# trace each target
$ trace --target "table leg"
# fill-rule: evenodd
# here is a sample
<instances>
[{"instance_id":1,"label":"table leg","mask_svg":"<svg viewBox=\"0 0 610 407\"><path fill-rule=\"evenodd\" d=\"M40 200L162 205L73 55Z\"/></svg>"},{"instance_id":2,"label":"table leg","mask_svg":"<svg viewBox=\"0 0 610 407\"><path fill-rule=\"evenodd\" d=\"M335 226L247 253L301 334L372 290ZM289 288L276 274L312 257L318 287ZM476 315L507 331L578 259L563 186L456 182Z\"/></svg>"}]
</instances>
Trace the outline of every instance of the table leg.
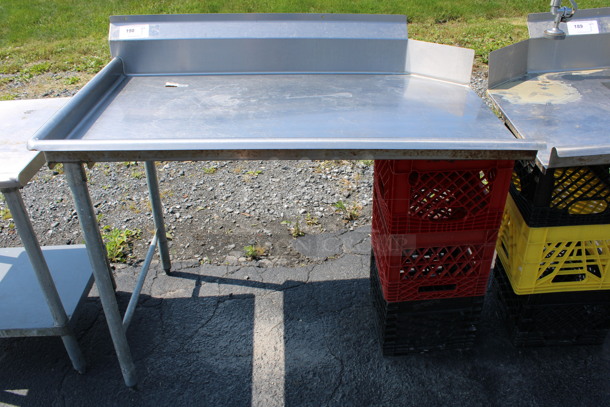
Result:
<instances>
[{"instance_id":1,"label":"table leg","mask_svg":"<svg viewBox=\"0 0 610 407\"><path fill-rule=\"evenodd\" d=\"M163 213L159 190L158 184L158 180L154 162L146 160L145 165L147 177L147 181L155 226L156 231L158 238L158 242L159 254L161 259L161 263L164 270L169 273L171 268L171 264L165 226L164 224Z\"/></svg>"},{"instance_id":2,"label":"table leg","mask_svg":"<svg viewBox=\"0 0 610 407\"><path fill-rule=\"evenodd\" d=\"M18 189L2 189L23 245L28 255L29 259L54 321L54 324L58 327L65 327L70 333L66 335L62 335L62 339L67 352L72 362L74 369L83 374L86 366L85 360L79 347L75 336L69 326L69 319L66 313L55 285L28 215L21 195Z\"/></svg>"},{"instance_id":3,"label":"table leg","mask_svg":"<svg viewBox=\"0 0 610 407\"><path fill-rule=\"evenodd\" d=\"M98 224L87 186L86 175L81 163L64 163L64 169L73 197L80 224L82 229L97 288L120 365L125 384L130 387L135 386L137 382L136 371L119 310L110 274L110 268L105 247L99 229Z\"/></svg>"}]
</instances>

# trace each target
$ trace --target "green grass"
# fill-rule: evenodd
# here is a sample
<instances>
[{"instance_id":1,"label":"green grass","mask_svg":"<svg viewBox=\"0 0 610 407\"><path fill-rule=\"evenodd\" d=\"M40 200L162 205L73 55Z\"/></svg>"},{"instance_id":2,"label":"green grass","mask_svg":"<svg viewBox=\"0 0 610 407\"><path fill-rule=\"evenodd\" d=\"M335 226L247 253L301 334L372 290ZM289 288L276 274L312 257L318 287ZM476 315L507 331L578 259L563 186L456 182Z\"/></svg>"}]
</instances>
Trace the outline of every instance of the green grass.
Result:
<instances>
[{"instance_id":1,"label":"green grass","mask_svg":"<svg viewBox=\"0 0 610 407\"><path fill-rule=\"evenodd\" d=\"M260 259L267 254L265 247L258 245L249 245L244 247L244 253L247 258L251 260L258 260Z\"/></svg>"},{"instance_id":2,"label":"green grass","mask_svg":"<svg viewBox=\"0 0 610 407\"><path fill-rule=\"evenodd\" d=\"M403 14L409 16L409 34L411 38L475 48L479 63L486 63L490 51L526 38L526 14L549 10L549 0L515 0L511 1L489 0L246 0L30 0L0 0L0 74L19 75L19 79L27 81L36 76L49 72L53 73L66 71L92 73L99 71L110 59L107 38L109 16L125 14L222 13L255 12L292 13L350 13ZM579 8L593 8L607 6L607 0L583 0L579 2ZM10 100L14 95L0 83L0 97Z\"/></svg>"},{"instance_id":3,"label":"green grass","mask_svg":"<svg viewBox=\"0 0 610 407\"><path fill-rule=\"evenodd\" d=\"M140 230L121 229L108 226L104 226L102 229L102 237L106 246L108 258L111 262L126 263L131 255L131 248L133 241L139 238L141 234Z\"/></svg>"},{"instance_id":4,"label":"green grass","mask_svg":"<svg viewBox=\"0 0 610 407\"><path fill-rule=\"evenodd\" d=\"M7 208L3 208L1 209L0 210L0 219L3 220L8 220L12 219L12 215L9 209Z\"/></svg>"},{"instance_id":5,"label":"green grass","mask_svg":"<svg viewBox=\"0 0 610 407\"><path fill-rule=\"evenodd\" d=\"M355 203L347 204L340 200L334 204L335 211L342 214L345 221L350 221L358 219L360 217L362 209L363 209L361 205Z\"/></svg>"}]
</instances>

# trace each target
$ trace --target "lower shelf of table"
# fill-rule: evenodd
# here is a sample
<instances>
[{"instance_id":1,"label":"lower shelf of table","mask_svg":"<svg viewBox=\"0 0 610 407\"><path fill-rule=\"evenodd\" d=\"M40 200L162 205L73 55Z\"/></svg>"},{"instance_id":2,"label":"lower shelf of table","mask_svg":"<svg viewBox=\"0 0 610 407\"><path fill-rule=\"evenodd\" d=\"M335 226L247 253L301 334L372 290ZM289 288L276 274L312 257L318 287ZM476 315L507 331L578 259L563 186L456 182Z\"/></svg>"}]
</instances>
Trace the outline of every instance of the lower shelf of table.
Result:
<instances>
[{"instance_id":1,"label":"lower shelf of table","mask_svg":"<svg viewBox=\"0 0 610 407\"><path fill-rule=\"evenodd\" d=\"M61 335L61 329L55 326L52 316L27 254L24 248L0 248L0 337L40 336ZM63 305L70 320L75 314L79 305L88 294L93 282L92 270L88 258L86 249L84 245L73 245L69 246L48 246L42 248L43 252Z\"/></svg>"}]
</instances>

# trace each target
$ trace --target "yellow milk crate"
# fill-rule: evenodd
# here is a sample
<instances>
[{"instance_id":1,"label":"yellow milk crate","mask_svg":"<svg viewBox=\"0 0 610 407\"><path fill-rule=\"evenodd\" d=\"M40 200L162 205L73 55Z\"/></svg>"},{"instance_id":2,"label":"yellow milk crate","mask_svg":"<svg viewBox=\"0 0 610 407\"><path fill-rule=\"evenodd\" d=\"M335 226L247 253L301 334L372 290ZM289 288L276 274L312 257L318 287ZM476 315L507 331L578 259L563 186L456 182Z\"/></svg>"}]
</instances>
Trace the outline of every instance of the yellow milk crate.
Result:
<instances>
[{"instance_id":1,"label":"yellow milk crate","mask_svg":"<svg viewBox=\"0 0 610 407\"><path fill-rule=\"evenodd\" d=\"M519 295L543 293L610 289L610 225L595 225L540 227L533 228L528 226L510 194L507 201L496 247L498 256L505 268L514 292Z\"/></svg>"}]
</instances>

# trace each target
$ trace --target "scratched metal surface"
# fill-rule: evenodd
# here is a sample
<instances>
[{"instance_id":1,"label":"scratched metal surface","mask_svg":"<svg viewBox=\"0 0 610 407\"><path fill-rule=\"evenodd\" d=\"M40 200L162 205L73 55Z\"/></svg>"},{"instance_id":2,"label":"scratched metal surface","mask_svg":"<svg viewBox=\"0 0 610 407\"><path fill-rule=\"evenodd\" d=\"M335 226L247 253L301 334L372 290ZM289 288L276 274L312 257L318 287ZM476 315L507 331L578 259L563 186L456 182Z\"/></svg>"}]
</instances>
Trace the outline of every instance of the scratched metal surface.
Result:
<instances>
[{"instance_id":1,"label":"scratched metal surface","mask_svg":"<svg viewBox=\"0 0 610 407\"><path fill-rule=\"evenodd\" d=\"M112 16L109 36L113 60L81 90L56 118L37 133L27 146L44 153L49 161L104 161L172 159L308 159L441 158L471 159L482 158L533 158L540 143L515 139L468 85L474 53L470 50L407 39L406 16L310 14L247 14L213 15Z\"/></svg>"},{"instance_id":2,"label":"scratched metal surface","mask_svg":"<svg viewBox=\"0 0 610 407\"><path fill-rule=\"evenodd\" d=\"M610 68L535 74L527 74L489 90L489 93L516 134L526 139L547 142L547 147L540 150L537 157L541 165L546 168L560 166L610 163Z\"/></svg>"},{"instance_id":3,"label":"scratched metal surface","mask_svg":"<svg viewBox=\"0 0 610 407\"><path fill-rule=\"evenodd\" d=\"M145 76L125 77L97 108L94 114L88 115L66 139L41 139L30 142L33 147L47 152L76 151L122 151L121 159L126 158L125 152L158 151L199 151L204 159L207 151L274 150L281 156L281 150L301 150L303 156L310 150L338 151L347 150L355 153L354 158L375 155L374 151L389 150L436 150L440 156L462 151L465 158L477 158L471 152L499 151L508 159L532 154L535 143L516 140L473 91L466 86L410 75L230 75L190 76ZM234 158L244 158L237 151Z\"/></svg>"},{"instance_id":4,"label":"scratched metal surface","mask_svg":"<svg viewBox=\"0 0 610 407\"><path fill-rule=\"evenodd\" d=\"M0 188L10 188L24 186L44 163L44 158L40 153L27 150L26 145L28 139L57 111L66 104L68 98L56 98L52 99L21 100L15 101L0 101Z\"/></svg>"}]
</instances>

